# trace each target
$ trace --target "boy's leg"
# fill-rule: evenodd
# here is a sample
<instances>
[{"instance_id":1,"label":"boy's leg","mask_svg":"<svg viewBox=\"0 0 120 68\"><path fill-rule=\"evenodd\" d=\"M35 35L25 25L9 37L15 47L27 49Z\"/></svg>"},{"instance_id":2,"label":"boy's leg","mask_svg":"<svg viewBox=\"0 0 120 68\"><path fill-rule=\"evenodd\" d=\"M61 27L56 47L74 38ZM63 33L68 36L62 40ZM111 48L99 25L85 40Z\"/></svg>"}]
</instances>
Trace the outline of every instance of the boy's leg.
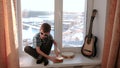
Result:
<instances>
[{"instance_id":1,"label":"boy's leg","mask_svg":"<svg viewBox=\"0 0 120 68\"><path fill-rule=\"evenodd\" d=\"M39 56L36 62L36 64L39 64L43 62L44 60L43 56Z\"/></svg>"},{"instance_id":2,"label":"boy's leg","mask_svg":"<svg viewBox=\"0 0 120 68\"><path fill-rule=\"evenodd\" d=\"M24 49L24 51L36 59L37 59L36 63L39 64L43 62L43 57L37 53L35 49L30 46L26 46Z\"/></svg>"},{"instance_id":3,"label":"boy's leg","mask_svg":"<svg viewBox=\"0 0 120 68\"><path fill-rule=\"evenodd\" d=\"M25 52L30 55L36 59L37 59L39 55L36 51L36 49L35 49L30 46L26 46L24 49Z\"/></svg>"},{"instance_id":4,"label":"boy's leg","mask_svg":"<svg viewBox=\"0 0 120 68\"><path fill-rule=\"evenodd\" d=\"M44 58L43 62L44 60L44 66L48 65L49 62L47 58Z\"/></svg>"}]
</instances>

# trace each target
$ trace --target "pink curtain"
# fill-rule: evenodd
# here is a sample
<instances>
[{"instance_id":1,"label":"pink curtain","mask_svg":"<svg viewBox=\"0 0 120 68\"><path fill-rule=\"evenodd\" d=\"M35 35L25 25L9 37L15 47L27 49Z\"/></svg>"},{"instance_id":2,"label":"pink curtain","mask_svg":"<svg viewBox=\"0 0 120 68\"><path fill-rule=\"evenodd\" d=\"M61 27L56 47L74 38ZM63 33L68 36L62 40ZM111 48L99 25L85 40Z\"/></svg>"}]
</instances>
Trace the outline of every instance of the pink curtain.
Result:
<instances>
[{"instance_id":1,"label":"pink curtain","mask_svg":"<svg viewBox=\"0 0 120 68\"><path fill-rule=\"evenodd\" d=\"M108 0L108 4L107 7L108 5L107 14L106 28L105 31L105 39L104 48L102 62L102 68L116 68L120 67L120 0Z\"/></svg>"},{"instance_id":2,"label":"pink curtain","mask_svg":"<svg viewBox=\"0 0 120 68\"><path fill-rule=\"evenodd\" d=\"M0 68L19 68L19 64L18 51L17 32L16 23L15 8L14 10L16 3L15 5L16 1L14 0L0 0Z\"/></svg>"}]
</instances>

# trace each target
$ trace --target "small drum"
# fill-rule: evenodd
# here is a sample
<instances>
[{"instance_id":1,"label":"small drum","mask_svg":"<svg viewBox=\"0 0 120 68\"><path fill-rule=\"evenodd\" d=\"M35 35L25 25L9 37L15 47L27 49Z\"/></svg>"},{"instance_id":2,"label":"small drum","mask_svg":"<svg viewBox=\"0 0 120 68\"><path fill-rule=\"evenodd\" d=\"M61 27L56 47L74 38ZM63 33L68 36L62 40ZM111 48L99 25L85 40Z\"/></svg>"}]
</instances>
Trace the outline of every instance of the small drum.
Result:
<instances>
[{"instance_id":1,"label":"small drum","mask_svg":"<svg viewBox=\"0 0 120 68\"><path fill-rule=\"evenodd\" d=\"M62 57L70 59L74 57L76 55L72 52L65 52L61 53L61 55Z\"/></svg>"}]
</instances>

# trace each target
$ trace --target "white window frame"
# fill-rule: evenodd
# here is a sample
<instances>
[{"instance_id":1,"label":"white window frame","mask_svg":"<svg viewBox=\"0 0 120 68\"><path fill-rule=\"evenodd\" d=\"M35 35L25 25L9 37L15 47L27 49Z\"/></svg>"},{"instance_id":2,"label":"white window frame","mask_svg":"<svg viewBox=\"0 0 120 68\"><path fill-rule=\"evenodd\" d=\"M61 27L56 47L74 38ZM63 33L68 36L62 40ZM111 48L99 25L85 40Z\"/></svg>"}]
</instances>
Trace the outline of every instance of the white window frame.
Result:
<instances>
[{"instance_id":1,"label":"white window frame","mask_svg":"<svg viewBox=\"0 0 120 68\"><path fill-rule=\"evenodd\" d=\"M63 0L55 0L55 14L54 23L55 21L54 26L55 26L54 29L55 27L54 38L55 39L58 45L58 46L62 52L66 51L79 52L80 52L81 48L82 47L74 47L66 48L62 48L62 8L63 10L62 5ZM22 50L22 24L21 17L22 19L21 14L21 3L20 5L21 1L22 0L17 0L17 20L18 24L17 22L18 28L18 36L19 50L20 54ZM87 2L86 11L86 22L89 22L90 21L90 17L92 12L93 6L93 1L95 0L85 0L87 1L86 4ZM89 26L90 25L86 23L86 30ZM88 31L87 29L86 32Z\"/></svg>"}]
</instances>

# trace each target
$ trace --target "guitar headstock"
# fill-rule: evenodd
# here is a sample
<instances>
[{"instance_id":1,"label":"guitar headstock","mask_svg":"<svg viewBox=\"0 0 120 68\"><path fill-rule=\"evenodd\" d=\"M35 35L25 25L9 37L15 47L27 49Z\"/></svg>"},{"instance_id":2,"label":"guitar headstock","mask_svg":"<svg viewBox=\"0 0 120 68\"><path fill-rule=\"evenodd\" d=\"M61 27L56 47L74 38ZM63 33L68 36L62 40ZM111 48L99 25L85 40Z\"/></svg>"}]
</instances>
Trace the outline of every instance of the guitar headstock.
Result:
<instances>
[{"instance_id":1,"label":"guitar headstock","mask_svg":"<svg viewBox=\"0 0 120 68\"><path fill-rule=\"evenodd\" d=\"M97 12L96 8L95 10L94 8L93 11L92 15L94 18Z\"/></svg>"}]
</instances>

